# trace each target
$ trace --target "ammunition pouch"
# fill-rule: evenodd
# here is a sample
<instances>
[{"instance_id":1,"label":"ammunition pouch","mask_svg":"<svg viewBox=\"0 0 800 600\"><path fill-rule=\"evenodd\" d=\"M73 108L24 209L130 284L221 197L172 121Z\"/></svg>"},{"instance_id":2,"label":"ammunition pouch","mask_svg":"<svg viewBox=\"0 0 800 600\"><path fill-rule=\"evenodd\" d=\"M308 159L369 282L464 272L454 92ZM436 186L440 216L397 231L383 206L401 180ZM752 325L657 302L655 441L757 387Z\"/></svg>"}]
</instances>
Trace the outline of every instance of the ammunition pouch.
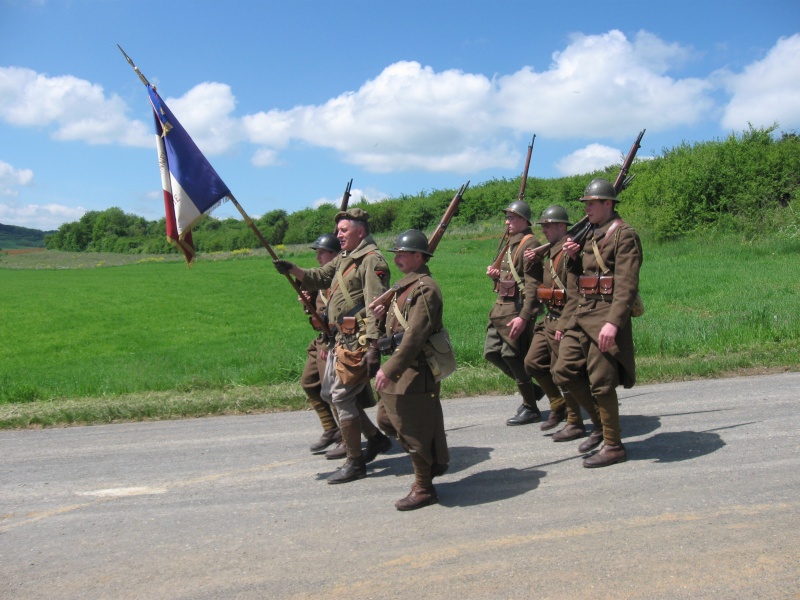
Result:
<instances>
[{"instance_id":1,"label":"ammunition pouch","mask_svg":"<svg viewBox=\"0 0 800 600\"><path fill-rule=\"evenodd\" d=\"M358 330L358 324L356 316L344 316L339 319L338 328L341 333L345 335L355 335Z\"/></svg>"},{"instance_id":2,"label":"ammunition pouch","mask_svg":"<svg viewBox=\"0 0 800 600\"><path fill-rule=\"evenodd\" d=\"M537 300L549 306L556 307L564 307L566 300L566 292L564 289L540 286L536 291Z\"/></svg>"},{"instance_id":3,"label":"ammunition pouch","mask_svg":"<svg viewBox=\"0 0 800 600\"><path fill-rule=\"evenodd\" d=\"M495 285L495 289L494 291L498 293L499 297L504 298L512 299L516 297L518 292L517 282L510 278L509 280L496 280Z\"/></svg>"},{"instance_id":4,"label":"ammunition pouch","mask_svg":"<svg viewBox=\"0 0 800 600\"><path fill-rule=\"evenodd\" d=\"M613 295L613 275L606 275L602 276L596 275L583 275L579 277L579 292L583 295Z\"/></svg>"},{"instance_id":5,"label":"ammunition pouch","mask_svg":"<svg viewBox=\"0 0 800 600\"><path fill-rule=\"evenodd\" d=\"M390 356L402 341L405 332L402 331L390 336L386 336L382 337L377 340L377 348L381 355L386 356Z\"/></svg>"}]
</instances>

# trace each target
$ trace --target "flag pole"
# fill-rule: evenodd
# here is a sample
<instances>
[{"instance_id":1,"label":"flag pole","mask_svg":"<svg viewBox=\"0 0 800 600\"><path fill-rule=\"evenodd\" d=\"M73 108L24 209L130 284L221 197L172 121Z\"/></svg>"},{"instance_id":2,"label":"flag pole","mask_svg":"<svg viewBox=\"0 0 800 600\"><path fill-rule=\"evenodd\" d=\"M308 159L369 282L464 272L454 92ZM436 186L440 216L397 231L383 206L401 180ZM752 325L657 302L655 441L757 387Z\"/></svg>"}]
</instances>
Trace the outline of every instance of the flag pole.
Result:
<instances>
[{"instance_id":1,"label":"flag pole","mask_svg":"<svg viewBox=\"0 0 800 600\"><path fill-rule=\"evenodd\" d=\"M332 333L326 321L320 317L310 300L306 297L299 281L292 277L289 273L285 273L285 276L297 293L307 312L315 317L323 332L330 337ZM275 260L279 258L258 228L233 195L231 194L227 197L234 205L240 213L245 221L259 239L271 257Z\"/></svg>"},{"instance_id":2,"label":"flag pole","mask_svg":"<svg viewBox=\"0 0 800 600\"><path fill-rule=\"evenodd\" d=\"M297 293L299 298L308 314L312 316L315 321L319 323L321 329L327 336L331 337L331 331L327 322L322 320L314 307L304 293L299 282L293 278L290 274L286 273L285 275ZM228 187L226 197L231 200L273 259L278 259L278 257L256 226L235 198L230 192ZM146 87L155 89L130 58L121 47L117 44L118 48Z\"/></svg>"}]
</instances>

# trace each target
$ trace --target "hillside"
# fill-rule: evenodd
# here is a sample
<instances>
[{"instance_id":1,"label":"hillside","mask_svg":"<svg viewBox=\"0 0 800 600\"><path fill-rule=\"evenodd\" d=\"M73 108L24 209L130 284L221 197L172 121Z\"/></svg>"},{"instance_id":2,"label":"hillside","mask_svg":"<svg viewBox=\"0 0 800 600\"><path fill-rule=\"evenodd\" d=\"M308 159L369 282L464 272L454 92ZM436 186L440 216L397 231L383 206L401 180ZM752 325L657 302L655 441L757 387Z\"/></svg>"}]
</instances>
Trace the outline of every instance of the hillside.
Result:
<instances>
[{"instance_id":1,"label":"hillside","mask_svg":"<svg viewBox=\"0 0 800 600\"><path fill-rule=\"evenodd\" d=\"M45 235L53 234L56 231L44 231L17 226L0 224L0 250L26 249L29 248L45 248Z\"/></svg>"}]
</instances>

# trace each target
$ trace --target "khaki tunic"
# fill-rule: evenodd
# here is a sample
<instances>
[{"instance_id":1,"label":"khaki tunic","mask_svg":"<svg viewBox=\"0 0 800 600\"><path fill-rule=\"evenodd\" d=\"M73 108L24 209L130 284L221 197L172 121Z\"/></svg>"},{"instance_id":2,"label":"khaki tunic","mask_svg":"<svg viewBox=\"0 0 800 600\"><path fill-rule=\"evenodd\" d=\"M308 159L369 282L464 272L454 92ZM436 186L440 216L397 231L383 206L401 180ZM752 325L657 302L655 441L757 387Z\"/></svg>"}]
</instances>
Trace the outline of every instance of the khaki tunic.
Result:
<instances>
[{"instance_id":1,"label":"khaki tunic","mask_svg":"<svg viewBox=\"0 0 800 600\"><path fill-rule=\"evenodd\" d=\"M586 333L596 346L601 327L607 322L617 325L618 331L614 344L608 352L619 364L619 378L625 389L635 385L635 362L631 318L631 310L638 291L640 269L643 258L641 242L634 228L624 222L612 232L610 238L606 240L606 233L619 216L615 211L609 221L595 228L589 235L574 269L570 273L568 284L568 300L559 327L564 331L580 329ZM602 271L592 248L593 239L596 244L604 263L614 276L613 295L584 296L579 293L578 280L579 275L601 275Z\"/></svg>"},{"instance_id":2,"label":"khaki tunic","mask_svg":"<svg viewBox=\"0 0 800 600\"><path fill-rule=\"evenodd\" d=\"M531 286L537 287L542 279L528 281L524 256L525 249L534 248L540 245L538 241L532 234L530 227L514 235L510 238L506 249L502 253L503 257L500 269L500 276L498 281L514 281L510 266L512 262L519 278L523 280L514 299L503 298L499 295L489 314L490 326L494 327L504 342L519 354L524 355L530 342L533 324L541 310L541 306L536 299L535 293L529 293ZM529 321L530 325L527 335L524 333L516 339L509 338L510 328L507 323L518 316Z\"/></svg>"},{"instance_id":3,"label":"khaki tunic","mask_svg":"<svg viewBox=\"0 0 800 600\"><path fill-rule=\"evenodd\" d=\"M559 322L565 305L557 306L547 302L540 302L546 310L546 314L543 320L535 326L532 344L525 359L526 369L530 372L549 371L551 367L555 365L558 354L558 344L555 340L555 332L561 328ZM562 251L566 237L554 243L540 260L526 262L526 295L535 295L538 287L553 289L563 289L565 293L569 278L569 257ZM556 391L544 389L549 396ZM558 282L553 277L553 272L557 276Z\"/></svg>"},{"instance_id":4,"label":"khaki tunic","mask_svg":"<svg viewBox=\"0 0 800 600\"><path fill-rule=\"evenodd\" d=\"M449 464L449 458L444 429L442 408L440 401L440 383L436 382L425 358L423 348L430 336L442 328L443 299L440 289L431 276L428 267L423 265L418 271L407 274L398 283L401 289L396 297L398 308L409 326L406 330L395 315L393 305L387 310L386 325L387 336L405 331L402 341L381 368L389 380L388 386L380 392L380 397L393 428L397 431L399 442L406 450L417 453L428 463Z\"/></svg>"},{"instance_id":5,"label":"khaki tunic","mask_svg":"<svg viewBox=\"0 0 800 600\"><path fill-rule=\"evenodd\" d=\"M366 308L370 302L387 290L390 273L387 262L378 249L372 237L368 235L361 242L358 247L350 252L343 251L329 263L319 268L304 269L303 287L309 290L319 290L331 288L332 292L328 306L328 321L333 329L343 316L356 316L358 324L358 336L373 340L381 336L382 326ZM336 272L342 273L344 286L356 306L351 306L346 295L337 281ZM337 341L341 341L341 334L337 331Z\"/></svg>"},{"instance_id":6,"label":"khaki tunic","mask_svg":"<svg viewBox=\"0 0 800 600\"><path fill-rule=\"evenodd\" d=\"M321 387L322 376L325 369L326 359L321 358L329 346L327 337L324 333L320 332L318 336L312 340L307 349L307 358L301 378L300 382L301 386L304 390L312 390ZM324 291L312 292L312 297L315 296L315 307L318 315L322 313L326 310L326 305L323 298Z\"/></svg>"}]
</instances>

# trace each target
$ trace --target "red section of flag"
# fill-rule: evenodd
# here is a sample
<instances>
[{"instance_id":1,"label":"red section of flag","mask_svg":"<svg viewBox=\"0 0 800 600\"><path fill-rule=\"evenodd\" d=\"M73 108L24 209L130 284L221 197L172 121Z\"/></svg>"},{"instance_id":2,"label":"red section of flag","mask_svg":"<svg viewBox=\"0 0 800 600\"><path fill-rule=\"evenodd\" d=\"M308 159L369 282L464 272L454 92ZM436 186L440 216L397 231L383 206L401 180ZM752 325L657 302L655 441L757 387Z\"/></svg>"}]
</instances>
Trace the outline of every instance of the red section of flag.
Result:
<instances>
[{"instance_id":1,"label":"red section of flag","mask_svg":"<svg viewBox=\"0 0 800 600\"><path fill-rule=\"evenodd\" d=\"M171 181L166 150L163 138L163 131L160 120L154 111L157 151L162 183L165 210L166 230L166 235L168 242L176 246L184 255L187 263L190 267L195 254L191 231L187 232L181 240L178 232L174 201L171 188Z\"/></svg>"}]
</instances>

